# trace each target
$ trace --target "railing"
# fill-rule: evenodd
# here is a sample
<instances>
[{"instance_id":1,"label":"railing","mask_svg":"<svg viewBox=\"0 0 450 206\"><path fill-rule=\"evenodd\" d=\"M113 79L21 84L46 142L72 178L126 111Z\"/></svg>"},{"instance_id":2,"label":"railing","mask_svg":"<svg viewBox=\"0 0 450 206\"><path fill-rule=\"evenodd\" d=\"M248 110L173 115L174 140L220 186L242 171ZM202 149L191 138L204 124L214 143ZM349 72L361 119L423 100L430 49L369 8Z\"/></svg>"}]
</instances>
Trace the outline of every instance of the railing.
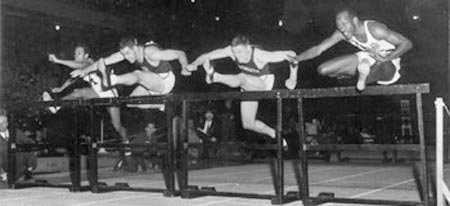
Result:
<instances>
[{"instance_id":1,"label":"railing","mask_svg":"<svg viewBox=\"0 0 450 206\"><path fill-rule=\"evenodd\" d=\"M444 206L450 203L450 191L444 180L444 157L443 159L444 153L444 108L446 113L446 114L450 116L450 112L448 108L445 104L442 98L438 98L435 100L436 118L436 194L436 206Z\"/></svg>"}]
</instances>

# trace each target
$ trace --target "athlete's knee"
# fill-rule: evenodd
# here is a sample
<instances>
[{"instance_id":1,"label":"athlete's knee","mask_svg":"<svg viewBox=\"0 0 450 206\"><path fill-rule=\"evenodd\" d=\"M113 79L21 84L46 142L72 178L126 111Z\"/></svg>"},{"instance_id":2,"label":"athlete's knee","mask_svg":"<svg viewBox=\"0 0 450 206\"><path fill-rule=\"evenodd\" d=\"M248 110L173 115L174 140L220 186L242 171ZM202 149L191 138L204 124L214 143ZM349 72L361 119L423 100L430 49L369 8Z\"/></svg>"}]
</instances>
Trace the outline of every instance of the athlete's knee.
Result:
<instances>
[{"instance_id":1,"label":"athlete's knee","mask_svg":"<svg viewBox=\"0 0 450 206\"><path fill-rule=\"evenodd\" d=\"M320 64L317 69L317 71L320 75L325 76L329 75L329 74L332 69L329 65L330 64L322 63L324 64Z\"/></svg>"}]
</instances>

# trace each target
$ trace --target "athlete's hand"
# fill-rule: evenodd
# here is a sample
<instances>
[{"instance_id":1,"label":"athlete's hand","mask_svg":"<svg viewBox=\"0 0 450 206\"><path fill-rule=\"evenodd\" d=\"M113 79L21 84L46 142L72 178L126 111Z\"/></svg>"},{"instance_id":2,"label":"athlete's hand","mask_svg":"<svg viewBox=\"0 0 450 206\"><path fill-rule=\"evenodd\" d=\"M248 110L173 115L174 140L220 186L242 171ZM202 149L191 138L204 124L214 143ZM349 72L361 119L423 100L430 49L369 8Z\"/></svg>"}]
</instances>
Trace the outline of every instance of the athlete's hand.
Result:
<instances>
[{"instance_id":1,"label":"athlete's hand","mask_svg":"<svg viewBox=\"0 0 450 206\"><path fill-rule=\"evenodd\" d=\"M181 74L184 76L188 76L192 75L192 72L190 71L186 68L182 68L181 70Z\"/></svg>"},{"instance_id":2,"label":"athlete's hand","mask_svg":"<svg viewBox=\"0 0 450 206\"><path fill-rule=\"evenodd\" d=\"M58 59L54 54L49 54L48 57L49 61L55 63L57 63Z\"/></svg>"},{"instance_id":3,"label":"athlete's hand","mask_svg":"<svg viewBox=\"0 0 450 206\"><path fill-rule=\"evenodd\" d=\"M197 70L197 66L195 66L191 64L190 64L186 66L186 70L190 72L195 71Z\"/></svg>"},{"instance_id":4,"label":"athlete's hand","mask_svg":"<svg viewBox=\"0 0 450 206\"><path fill-rule=\"evenodd\" d=\"M292 65L298 65L299 61L296 56L292 56L288 55L287 57L287 61Z\"/></svg>"}]
</instances>

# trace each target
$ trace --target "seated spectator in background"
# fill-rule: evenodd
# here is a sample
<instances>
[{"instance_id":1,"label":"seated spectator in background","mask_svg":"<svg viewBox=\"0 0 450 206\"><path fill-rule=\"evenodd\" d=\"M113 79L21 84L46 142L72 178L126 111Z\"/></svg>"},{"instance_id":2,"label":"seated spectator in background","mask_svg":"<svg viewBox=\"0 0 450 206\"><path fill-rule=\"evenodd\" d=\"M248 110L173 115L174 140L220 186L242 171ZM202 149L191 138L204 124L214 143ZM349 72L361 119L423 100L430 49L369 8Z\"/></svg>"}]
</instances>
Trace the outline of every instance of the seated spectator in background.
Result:
<instances>
[{"instance_id":1,"label":"seated spectator in background","mask_svg":"<svg viewBox=\"0 0 450 206\"><path fill-rule=\"evenodd\" d=\"M224 110L221 112L220 117L221 126L222 142L226 143L230 141L234 141L236 136L236 120L235 113L233 110L232 100L225 100L224 105Z\"/></svg>"},{"instance_id":2,"label":"seated spectator in background","mask_svg":"<svg viewBox=\"0 0 450 206\"><path fill-rule=\"evenodd\" d=\"M10 135L8 128L8 120L7 115L5 110L0 110L0 172L1 182L7 182L8 160L8 143ZM37 164L37 158L33 152L21 152L16 154L16 174L15 181L23 177L23 180L32 180L32 171L36 168ZM32 139L27 137L24 132L18 130L16 133L16 142L19 144L31 144L36 142Z\"/></svg>"},{"instance_id":3,"label":"seated spectator in background","mask_svg":"<svg viewBox=\"0 0 450 206\"><path fill-rule=\"evenodd\" d=\"M305 125L305 130L307 137L307 142L318 142L318 139L320 132L322 126L319 120L315 118L314 118L310 121L312 122L306 122Z\"/></svg>"},{"instance_id":4,"label":"seated spectator in background","mask_svg":"<svg viewBox=\"0 0 450 206\"><path fill-rule=\"evenodd\" d=\"M139 166L143 172L147 171L147 164L145 160L146 155L150 158L151 167L156 170L159 170L159 166L160 162L159 160L161 155L158 149L157 144L164 141L165 134L163 130L161 129L158 130L155 126L155 123L150 122L145 125L144 131L138 134L131 137L131 144L151 145L155 147L131 147L131 153L126 153L126 162L124 166L124 170L130 172L137 172Z\"/></svg>"},{"instance_id":5,"label":"seated spectator in background","mask_svg":"<svg viewBox=\"0 0 450 206\"><path fill-rule=\"evenodd\" d=\"M216 118L212 110L207 110L204 115L202 120L201 118L199 126L197 129L198 133L200 137L203 141L203 148L204 146L202 157L209 158L213 156L214 156L217 151L218 147L218 143L220 142L221 138L221 128L219 120Z\"/></svg>"}]
</instances>

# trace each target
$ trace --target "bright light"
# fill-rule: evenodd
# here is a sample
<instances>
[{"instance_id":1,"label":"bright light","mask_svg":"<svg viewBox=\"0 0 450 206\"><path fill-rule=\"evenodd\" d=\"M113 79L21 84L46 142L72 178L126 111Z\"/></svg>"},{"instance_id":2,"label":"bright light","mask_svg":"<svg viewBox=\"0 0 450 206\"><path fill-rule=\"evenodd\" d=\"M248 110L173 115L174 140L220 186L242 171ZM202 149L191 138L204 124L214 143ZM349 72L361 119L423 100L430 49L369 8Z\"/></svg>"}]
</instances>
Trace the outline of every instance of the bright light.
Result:
<instances>
[{"instance_id":1,"label":"bright light","mask_svg":"<svg viewBox=\"0 0 450 206\"><path fill-rule=\"evenodd\" d=\"M60 26L59 25L55 25L55 30L59 31L60 30Z\"/></svg>"},{"instance_id":2,"label":"bright light","mask_svg":"<svg viewBox=\"0 0 450 206\"><path fill-rule=\"evenodd\" d=\"M416 21L421 20L420 16L418 15L414 15L413 14L412 19Z\"/></svg>"},{"instance_id":3,"label":"bright light","mask_svg":"<svg viewBox=\"0 0 450 206\"><path fill-rule=\"evenodd\" d=\"M218 16L216 16L215 19L216 21L220 21L220 17Z\"/></svg>"},{"instance_id":4,"label":"bright light","mask_svg":"<svg viewBox=\"0 0 450 206\"><path fill-rule=\"evenodd\" d=\"M191 0L191 3L195 3L195 0Z\"/></svg>"},{"instance_id":5,"label":"bright light","mask_svg":"<svg viewBox=\"0 0 450 206\"><path fill-rule=\"evenodd\" d=\"M281 27L283 26L283 21L281 20L278 21L278 26Z\"/></svg>"}]
</instances>

